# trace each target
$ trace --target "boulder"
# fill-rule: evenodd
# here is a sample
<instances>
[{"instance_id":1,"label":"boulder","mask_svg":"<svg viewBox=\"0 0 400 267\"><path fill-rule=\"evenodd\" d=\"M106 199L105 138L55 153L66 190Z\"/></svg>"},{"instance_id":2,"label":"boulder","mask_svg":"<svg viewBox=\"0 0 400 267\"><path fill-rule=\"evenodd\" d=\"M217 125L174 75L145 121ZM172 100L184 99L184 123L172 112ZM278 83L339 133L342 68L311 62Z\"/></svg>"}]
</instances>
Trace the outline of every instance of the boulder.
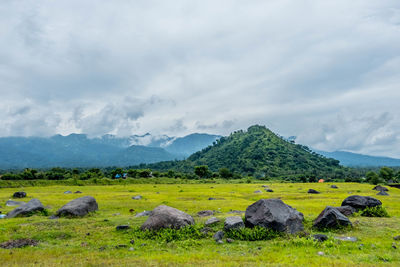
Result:
<instances>
[{"instance_id":1,"label":"boulder","mask_svg":"<svg viewBox=\"0 0 400 267\"><path fill-rule=\"evenodd\" d=\"M268 188L269 189L265 189L266 192L275 192L273 190Z\"/></svg>"},{"instance_id":2,"label":"boulder","mask_svg":"<svg viewBox=\"0 0 400 267\"><path fill-rule=\"evenodd\" d=\"M135 217L137 217L150 216L152 212L153 211L142 211L144 212L140 212L135 215Z\"/></svg>"},{"instance_id":3,"label":"boulder","mask_svg":"<svg viewBox=\"0 0 400 267\"><path fill-rule=\"evenodd\" d=\"M328 238L326 235L322 234L317 234L313 235L313 238L318 241L321 242L323 242L327 240Z\"/></svg>"},{"instance_id":4,"label":"boulder","mask_svg":"<svg viewBox=\"0 0 400 267\"><path fill-rule=\"evenodd\" d=\"M222 231L217 231L213 236L214 240L217 241L222 240L224 236L224 232Z\"/></svg>"},{"instance_id":5,"label":"boulder","mask_svg":"<svg viewBox=\"0 0 400 267\"><path fill-rule=\"evenodd\" d=\"M226 231L234 229L243 228L245 227L244 223L241 217L237 216L230 216L232 217L227 217L225 220L224 226L224 230Z\"/></svg>"},{"instance_id":6,"label":"boulder","mask_svg":"<svg viewBox=\"0 0 400 267\"><path fill-rule=\"evenodd\" d=\"M371 197L365 196L353 195L348 197L342 202L341 206L350 206L354 208L358 211L358 210L362 210L366 208L366 207L370 207L381 206L382 204L383 203L379 200Z\"/></svg>"},{"instance_id":7,"label":"boulder","mask_svg":"<svg viewBox=\"0 0 400 267\"><path fill-rule=\"evenodd\" d=\"M262 193L262 191L261 190L258 190L254 191L254 193Z\"/></svg>"},{"instance_id":8,"label":"boulder","mask_svg":"<svg viewBox=\"0 0 400 267\"><path fill-rule=\"evenodd\" d=\"M85 197L78 198L73 200L69 202L58 210L56 214L56 216L84 216L91 212L98 210L98 205L94 197L89 196L85 196Z\"/></svg>"},{"instance_id":9,"label":"boulder","mask_svg":"<svg viewBox=\"0 0 400 267\"><path fill-rule=\"evenodd\" d=\"M78 194L82 193L82 192L78 190L79 191L75 191L74 194Z\"/></svg>"},{"instance_id":10,"label":"boulder","mask_svg":"<svg viewBox=\"0 0 400 267\"><path fill-rule=\"evenodd\" d=\"M26 204L26 202L22 202L18 201L9 200L6 202L6 206L19 206L25 204Z\"/></svg>"},{"instance_id":11,"label":"boulder","mask_svg":"<svg viewBox=\"0 0 400 267\"><path fill-rule=\"evenodd\" d=\"M335 185L331 185L330 188L334 189L338 189L339 188Z\"/></svg>"},{"instance_id":12,"label":"boulder","mask_svg":"<svg viewBox=\"0 0 400 267\"><path fill-rule=\"evenodd\" d=\"M19 191L21 192L16 192L13 194L13 198L25 198L27 194L26 193L26 192Z\"/></svg>"},{"instance_id":13,"label":"boulder","mask_svg":"<svg viewBox=\"0 0 400 267\"><path fill-rule=\"evenodd\" d=\"M202 210L204 211L199 211L197 214L198 216L203 217L210 216L214 215L214 212L211 210Z\"/></svg>"},{"instance_id":14,"label":"boulder","mask_svg":"<svg viewBox=\"0 0 400 267\"><path fill-rule=\"evenodd\" d=\"M208 219L205 223L206 226L209 226L217 223L221 221L219 219L215 217L212 217Z\"/></svg>"},{"instance_id":15,"label":"boulder","mask_svg":"<svg viewBox=\"0 0 400 267\"><path fill-rule=\"evenodd\" d=\"M191 225L195 223L193 218L189 215L177 209L164 205L160 205L154 209L149 217L141 227L142 230L158 230L162 228L168 228L179 229L186 226Z\"/></svg>"},{"instance_id":16,"label":"boulder","mask_svg":"<svg viewBox=\"0 0 400 267\"><path fill-rule=\"evenodd\" d=\"M384 187L380 185L378 185L374 187L373 190L382 191L389 191L388 188Z\"/></svg>"},{"instance_id":17,"label":"boulder","mask_svg":"<svg viewBox=\"0 0 400 267\"><path fill-rule=\"evenodd\" d=\"M290 206L285 204L282 200L278 199L262 199L247 207L245 214L245 222L246 226L250 227L259 226L272 229L276 231L292 233L296 233L304 230L303 223L303 214L299 212L295 209Z\"/></svg>"},{"instance_id":18,"label":"boulder","mask_svg":"<svg viewBox=\"0 0 400 267\"><path fill-rule=\"evenodd\" d=\"M39 212L44 210L44 207L41 202L37 199L31 199L29 202L22 205L9 212L7 215L7 218L12 218L17 217L28 216L35 212Z\"/></svg>"},{"instance_id":19,"label":"boulder","mask_svg":"<svg viewBox=\"0 0 400 267\"><path fill-rule=\"evenodd\" d=\"M350 206L343 206L339 207L335 207L339 212L346 216L350 216L357 211L356 209Z\"/></svg>"},{"instance_id":20,"label":"boulder","mask_svg":"<svg viewBox=\"0 0 400 267\"><path fill-rule=\"evenodd\" d=\"M319 194L321 193L313 189L309 189L308 192L310 194Z\"/></svg>"},{"instance_id":21,"label":"boulder","mask_svg":"<svg viewBox=\"0 0 400 267\"><path fill-rule=\"evenodd\" d=\"M377 195L383 195L388 196L389 194L385 191L381 191L376 194Z\"/></svg>"},{"instance_id":22,"label":"boulder","mask_svg":"<svg viewBox=\"0 0 400 267\"><path fill-rule=\"evenodd\" d=\"M116 230L126 230L132 228L128 225L118 225L117 227L116 225Z\"/></svg>"},{"instance_id":23,"label":"boulder","mask_svg":"<svg viewBox=\"0 0 400 267\"><path fill-rule=\"evenodd\" d=\"M349 219L335 208L333 207L327 206L314 221L313 227L320 229L335 229L346 226L352 225Z\"/></svg>"},{"instance_id":24,"label":"boulder","mask_svg":"<svg viewBox=\"0 0 400 267\"><path fill-rule=\"evenodd\" d=\"M132 199L137 200L141 200L142 198L142 196L141 195L137 195L137 196L132 197Z\"/></svg>"}]
</instances>

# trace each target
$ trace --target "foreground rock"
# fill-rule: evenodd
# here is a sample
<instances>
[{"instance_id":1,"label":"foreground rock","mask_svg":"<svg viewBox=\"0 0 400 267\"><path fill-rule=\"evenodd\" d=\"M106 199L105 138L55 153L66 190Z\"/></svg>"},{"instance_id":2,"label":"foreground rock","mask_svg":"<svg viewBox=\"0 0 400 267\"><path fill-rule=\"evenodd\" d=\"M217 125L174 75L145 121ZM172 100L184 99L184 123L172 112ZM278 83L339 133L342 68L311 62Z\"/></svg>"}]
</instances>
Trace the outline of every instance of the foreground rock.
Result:
<instances>
[{"instance_id":1,"label":"foreground rock","mask_svg":"<svg viewBox=\"0 0 400 267\"><path fill-rule=\"evenodd\" d=\"M217 231L214 235L213 237L215 241L217 241L222 240L224 236L224 232L222 231Z\"/></svg>"},{"instance_id":2,"label":"foreground rock","mask_svg":"<svg viewBox=\"0 0 400 267\"><path fill-rule=\"evenodd\" d=\"M203 217L210 216L214 215L214 212L211 210L202 210L204 211L199 211L197 214L198 216Z\"/></svg>"},{"instance_id":3,"label":"foreground rock","mask_svg":"<svg viewBox=\"0 0 400 267\"><path fill-rule=\"evenodd\" d=\"M356 209L350 206L343 206L339 207L335 207L339 212L346 216L350 216L357 211Z\"/></svg>"},{"instance_id":4,"label":"foreground rock","mask_svg":"<svg viewBox=\"0 0 400 267\"><path fill-rule=\"evenodd\" d=\"M314 222L313 227L320 229L337 229L341 227L350 226L352 225L349 219L335 208L333 207L327 206L320 214Z\"/></svg>"},{"instance_id":5,"label":"foreground rock","mask_svg":"<svg viewBox=\"0 0 400 267\"><path fill-rule=\"evenodd\" d=\"M313 238L318 241L321 242L323 242L327 240L328 238L326 235L322 234L317 234L313 235Z\"/></svg>"},{"instance_id":6,"label":"foreground rock","mask_svg":"<svg viewBox=\"0 0 400 267\"><path fill-rule=\"evenodd\" d=\"M227 217L225 220L224 226L224 230L227 231L235 229L244 228L245 226L243 221L241 217L237 216L230 216L232 217Z\"/></svg>"},{"instance_id":7,"label":"foreground rock","mask_svg":"<svg viewBox=\"0 0 400 267\"><path fill-rule=\"evenodd\" d=\"M303 223L303 214L299 212L279 199L262 199L250 205L246 210L245 217L245 222L246 226L251 227L258 226L272 229L276 231L292 233L296 233L304 230Z\"/></svg>"},{"instance_id":8,"label":"foreground rock","mask_svg":"<svg viewBox=\"0 0 400 267\"><path fill-rule=\"evenodd\" d=\"M85 196L85 197L78 198L73 200L69 202L58 210L56 214L56 216L84 216L91 212L98 210L98 205L94 197L89 196Z\"/></svg>"},{"instance_id":9,"label":"foreground rock","mask_svg":"<svg viewBox=\"0 0 400 267\"><path fill-rule=\"evenodd\" d=\"M385 191L381 191L376 194L377 195L383 195L388 196L389 194Z\"/></svg>"},{"instance_id":10,"label":"foreground rock","mask_svg":"<svg viewBox=\"0 0 400 267\"><path fill-rule=\"evenodd\" d=\"M26 192L21 192L23 191L19 192L16 192L13 194L13 198L25 198L27 196Z\"/></svg>"},{"instance_id":11,"label":"foreground rock","mask_svg":"<svg viewBox=\"0 0 400 267\"><path fill-rule=\"evenodd\" d=\"M310 194L320 194L320 192L313 189L309 189L308 192Z\"/></svg>"},{"instance_id":12,"label":"foreground rock","mask_svg":"<svg viewBox=\"0 0 400 267\"><path fill-rule=\"evenodd\" d=\"M373 190L382 191L389 191L388 188L384 187L380 185L378 185L374 187Z\"/></svg>"},{"instance_id":13,"label":"foreground rock","mask_svg":"<svg viewBox=\"0 0 400 267\"><path fill-rule=\"evenodd\" d=\"M219 219L215 217L212 217L206 221L205 224L207 226L213 225L221 221Z\"/></svg>"},{"instance_id":14,"label":"foreground rock","mask_svg":"<svg viewBox=\"0 0 400 267\"><path fill-rule=\"evenodd\" d=\"M6 206L19 206L25 204L26 204L26 202L22 202L18 201L9 200L6 202Z\"/></svg>"},{"instance_id":15,"label":"foreground rock","mask_svg":"<svg viewBox=\"0 0 400 267\"><path fill-rule=\"evenodd\" d=\"M44 210L44 207L41 202L37 199L31 199L29 202L22 205L9 212L7 215L7 218L12 218L17 217L28 216L32 214L32 213L39 212Z\"/></svg>"},{"instance_id":16,"label":"foreground rock","mask_svg":"<svg viewBox=\"0 0 400 267\"><path fill-rule=\"evenodd\" d=\"M144 212L140 212L135 215L135 217L139 217L150 216L152 212L153 211L142 211Z\"/></svg>"},{"instance_id":17,"label":"foreground rock","mask_svg":"<svg viewBox=\"0 0 400 267\"><path fill-rule=\"evenodd\" d=\"M36 246L38 245L38 241L31 239L25 238L23 239L11 240L4 242L0 244L0 248L7 249L20 248L28 246Z\"/></svg>"},{"instance_id":18,"label":"foreground rock","mask_svg":"<svg viewBox=\"0 0 400 267\"><path fill-rule=\"evenodd\" d=\"M335 185L331 185L330 188L334 189L338 189L339 188Z\"/></svg>"},{"instance_id":19,"label":"foreground rock","mask_svg":"<svg viewBox=\"0 0 400 267\"><path fill-rule=\"evenodd\" d=\"M142 230L158 230L162 228L166 228L179 229L186 226L194 224L194 219L189 215L177 209L164 205L160 205L153 210L152 213L146 221L141 227Z\"/></svg>"},{"instance_id":20,"label":"foreground rock","mask_svg":"<svg viewBox=\"0 0 400 267\"><path fill-rule=\"evenodd\" d=\"M371 197L365 196L353 195L348 197L342 202L341 206L350 206L356 209L357 210L362 210L368 207L382 206L382 202L379 200Z\"/></svg>"}]
</instances>

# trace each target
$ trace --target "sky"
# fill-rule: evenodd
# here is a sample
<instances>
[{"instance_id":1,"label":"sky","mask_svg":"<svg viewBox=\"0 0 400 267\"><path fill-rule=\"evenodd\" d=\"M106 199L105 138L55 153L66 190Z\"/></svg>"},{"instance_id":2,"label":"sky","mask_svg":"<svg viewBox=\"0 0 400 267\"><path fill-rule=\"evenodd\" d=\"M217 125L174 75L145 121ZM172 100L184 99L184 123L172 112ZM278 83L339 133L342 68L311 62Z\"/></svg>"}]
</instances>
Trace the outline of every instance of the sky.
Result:
<instances>
[{"instance_id":1,"label":"sky","mask_svg":"<svg viewBox=\"0 0 400 267\"><path fill-rule=\"evenodd\" d=\"M400 0L329 0L323 1L301 0L200 0L143 1L69 0L1 0L0 8L0 136L50 136L56 134L85 133L92 137L111 133L120 136L148 133L181 136L196 132L226 135L238 129L245 129L254 124L264 125L282 136L297 136L297 142L325 151L343 150L373 155L400 157Z\"/></svg>"}]
</instances>

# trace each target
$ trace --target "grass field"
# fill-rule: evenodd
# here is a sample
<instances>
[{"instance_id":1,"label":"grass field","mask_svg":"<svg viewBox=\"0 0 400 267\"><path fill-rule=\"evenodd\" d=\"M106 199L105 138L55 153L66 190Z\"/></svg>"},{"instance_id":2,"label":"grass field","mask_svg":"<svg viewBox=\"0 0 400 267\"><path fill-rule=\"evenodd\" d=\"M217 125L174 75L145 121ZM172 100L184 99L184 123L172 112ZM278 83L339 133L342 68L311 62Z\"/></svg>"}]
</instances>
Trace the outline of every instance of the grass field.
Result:
<instances>
[{"instance_id":1,"label":"grass field","mask_svg":"<svg viewBox=\"0 0 400 267\"><path fill-rule=\"evenodd\" d=\"M393 237L400 234L400 189L389 188L389 196L377 196L371 185L363 184L335 183L340 189L331 189L328 184L304 184L266 183L275 192L266 194L260 184L148 184L97 186L57 186L14 188L0 188L0 209L4 214L14 208L5 207L5 203L15 191L24 190L29 195L24 201L34 198L39 198L51 214L72 199L87 195L95 196L100 210L91 215L81 218L51 220L41 214L26 218L0 219L0 242L21 238L30 238L39 240L39 246L14 249L0 249L0 266L174 266L178 265L193 266L375 266L400 266L400 241L394 241ZM155 240L133 238L133 230L116 231L115 226L126 223L133 227L140 226L148 217L134 218L136 212L152 209L161 204L172 206L192 215L197 224L202 224L208 217L201 218L195 215L199 211L207 209L221 211L215 216L222 218L233 215L227 213L232 210L245 210L247 206L262 198L280 198L285 202L304 214L306 230L312 234L318 233L310 228L312 221L327 205L340 206L343 199L353 194L377 197L392 217L383 218L351 217L353 229L324 233L329 236L329 240L323 243L302 237L281 237L266 241L236 241L232 243L216 244L211 237L201 239L166 242ZM353 236L358 238L358 242L338 241L335 236ZM318 195L305 193L310 188L323 192ZM63 194L67 190L73 191L80 190L83 194ZM143 195L143 200L133 200L131 196ZM263 190L262 194L252 193L256 190ZM211 196L218 200L207 200ZM397 250L391 246L396 242ZM131 214L130 209L136 210ZM221 222L219 228L224 227ZM324 252L322 256L317 252Z\"/></svg>"}]
</instances>

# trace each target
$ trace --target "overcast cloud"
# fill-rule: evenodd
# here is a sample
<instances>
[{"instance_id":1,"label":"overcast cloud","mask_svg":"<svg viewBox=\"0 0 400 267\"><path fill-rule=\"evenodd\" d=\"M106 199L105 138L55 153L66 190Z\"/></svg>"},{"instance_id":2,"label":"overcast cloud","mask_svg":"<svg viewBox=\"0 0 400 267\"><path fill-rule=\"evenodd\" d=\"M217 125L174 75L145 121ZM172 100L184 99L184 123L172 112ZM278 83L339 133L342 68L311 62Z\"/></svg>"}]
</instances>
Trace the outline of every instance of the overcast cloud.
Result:
<instances>
[{"instance_id":1,"label":"overcast cloud","mask_svg":"<svg viewBox=\"0 0 400 267\"><path fill-rule=\"evenodd\" d=\"M400 157L400 2L396 0L349 0L315 1L307 0L199 1L177 0L170 1L30 0L1 0L0 5L0 136L47 136L55 134L84 133L94 136L110 133L122 136L150 132L154 134L183 135L194 132L228 134L233 130L244 129L253 124L263 124L283 136L296 135L298 142L323 150L346 150L370 154Z\"/></svg>"}]
</instances>

